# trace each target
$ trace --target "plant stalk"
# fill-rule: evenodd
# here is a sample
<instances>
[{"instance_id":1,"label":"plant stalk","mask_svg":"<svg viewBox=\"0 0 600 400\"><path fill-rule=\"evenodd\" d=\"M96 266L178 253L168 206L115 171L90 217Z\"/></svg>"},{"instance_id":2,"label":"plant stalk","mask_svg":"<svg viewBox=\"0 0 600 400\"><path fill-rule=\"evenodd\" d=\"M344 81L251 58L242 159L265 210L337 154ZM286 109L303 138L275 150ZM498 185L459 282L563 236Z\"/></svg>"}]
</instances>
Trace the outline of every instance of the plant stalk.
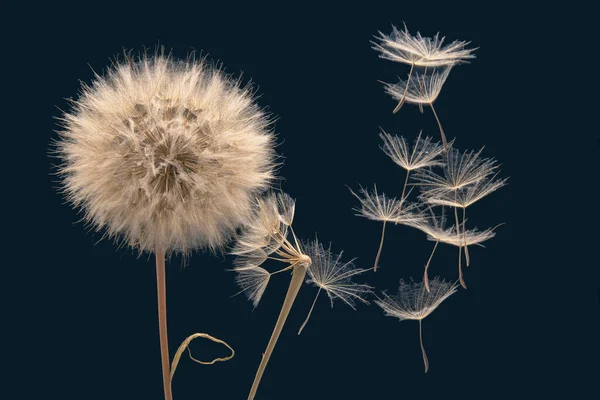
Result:
<instances>
[{"instance_id":1,"label":"plant stalk","mask_svg":"<svg viewBox=\"0 0 600 400\"><path fill-rule=\"evenodd\" d=\"M169 353L168 343L167 326L166 292L165 261L165 251L157 248L155 253L156 265L157 287L158 312L159 322L159 328L162 370L163 384L164 394L165 400L172 400Z\"/></svg>"},{"instance_id":2,"label":"plant stalk","mask_svg":"<svg viewBox=\"0 0 600 400\"><path fill-rule=\"evenodd\" d=\"M263 374L279 336L285 323L292 306L306 275L307 267L305 264L299 264L294 267L292 276L288 290L276 324L258 369L250 392L247 400L253 400L255 396Z\"/></svg>"}]
</instances>

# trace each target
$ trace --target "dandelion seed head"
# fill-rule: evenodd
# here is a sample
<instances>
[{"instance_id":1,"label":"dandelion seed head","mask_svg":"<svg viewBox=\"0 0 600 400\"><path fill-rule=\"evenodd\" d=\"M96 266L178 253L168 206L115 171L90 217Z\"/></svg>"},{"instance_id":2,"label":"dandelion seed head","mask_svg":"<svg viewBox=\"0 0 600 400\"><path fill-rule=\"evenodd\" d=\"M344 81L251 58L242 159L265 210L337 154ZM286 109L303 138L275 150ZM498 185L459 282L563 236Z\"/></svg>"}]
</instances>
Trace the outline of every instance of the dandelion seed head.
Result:
<instances>
[{"instance_id":1,"label":"dandelion seed head","mask_svg":"<svg viewBox=\"0 0 600 400\"><path fill-rule=\"evenodd\" d=\"M367 271L366 269L360 269L355 267L353 260L346 261L342 261L342 252L334 255L331 251L331 244L327 249L319 241L315 240L314 241L304 242L303 247L306 253L311 258L311 264L307 271L308 275L306 283L311 283L323 290L327 292L329 298L332 306L335 298L339 299L354 309L355 301L368 303L363 296L371 292L371 287L367 285L352 282L351 277Z\"/></svg>"},{"instance_id":2,"label":"dandelion seed head","mask_svg":"<svg viewBox=\"0 0 600 400\"><path fill-rule=\"evenodd\" d=\"M409 225L419 222L423 217L421 212L417 204L410 203L405 199L400 200L388 197L383 193L379 194L375 186L373 192L369 192L367 189L361 188L360 194L352 193L361 203L361 208L354 208L358 215L372 220L390 222L398 224Z\"/></svg>"},{"instance_id":3,"label":"dandelion seed head","mask_svg":"<svg viewBox=\"0 0 600 400\"><path fill-rule=\"evenodd\" d=\"M508 178L496 179L488 176L468 185L459 188L453 191L450 191L444 188L433 188L425 191L418 197L424 202L428 204L440 206L446 206L462 208L466 208L502 187L506 185Z\"/></svg>"},{"instance_id":4,"label":"dandelion seed head","mask_svg":"<svg viewBox=\"0 0 600 400\"><path fill-rule=\"evenodd\" d=\"M373 48L381 53L379 57L385 59L406 64L431 67L450 66L462 63L467 63L471 59L475 58L474 52L475 48L465 48L470 42L456 40L444 46L445 37L440 37L438 32L433 38L428 37L424 37L418 32L414 36L409 33L405 25L403 30L399 30L394 26L392 26L392 33L388 35L378 31L379 35L374 37L379 42L372 42Z\"/></svg>"},{"instance_id":5,"label":"dandelion seed head","mask_svg":"<svg viewBox=\"0 0 600 400\"><path fill-rule=\"evenodd\" d=\"M432 313L441 303L451 295L456 292L458 285L455 283L447 282L437 277L429 281L429 292L426 288L424 282L406 282L400 279L400 285L397 294L393 296L383 293L383 297L374 302L383 309L386 315L398 318L400 320L422 320Z\"/></svg>"},{"instance_id":6,"label":"dandelion seed head","mask_svg":"<svg viewBox=\"0 0 600 400\"><path fill-rule=\"evenodd\" d=\"M233 270L236 272L236 282L241 289L241 292L253 303L254 307L257 307L264 292L269 283L271 274L266 270L257 266L247 266L245 267L238 267Z\"/></svg>"},{"instance_id":7,"label":"dandelion seed head","mask_svg":"<svg viewBox=\"0 0 600 400\"><path fill-rule=\"evenodd\" d=\"M222 247L240 225L248 220L255 196L267 188L274 177L274 136L269 128L269 117L255 104L250 86L243 87L220 70L201 60L176 61L171 56L157 55L129 58L112 66L104 76L97 75L91 85L84 85L82 93L62 119L63 125L57 150L62 162L59 168L64 190L69 201L84 212L86 221L97 229L142 251L153 251L159 247L167 252L186 253L194 249L209 248L213 250Z\"/></svg>"},{"instance_id":8,"label":"dandelion seed head","mask_svg":"<svg viewBox=\"0 0 600 400\"><path fill-rule=\"evenodd\" d=\"M469 151L461 152L450 144L445 154L443 170L441 174L432 169L423 169L416 172L414 178L416 182L420 187L424 196L429 191L436 191L432 193L439 193L445 191L453 192L461 188L475 183L495 173L498 166L496 160L492 158L484 158L480 156L483 148L477 151Z\"/></svg>"},{"instance_id":9,"label":"dandelion seed head","mask_svg":"<svg viewBox=\"0 0 600 400\"><path fill-rule=\"evenodd\" d=\"M383 132L379 134L385 144L381 147L385 154L391 158L396 164L408 171L429 167L442 166L443 163L440 157L444 150L440 143L435 142L429 137L422 138L421 131L411 149L404 137L393 135Z\"/></svg>"},{"instance_id":10,"label":"dandelion seed head","mask_svg":"<svg viewBox=\"0 0 600 400\"><path fill-rule=\"evenodd\" d=\"M415 74L410 79L404 80L400 80L396 84L384 83L384 91L393 98L398 101L404 100L408 103L415 104L432 104L437 99L446 80L451 70L451 66L439 69L435 69L426 74Z\"/></svg>"}]
</instances>

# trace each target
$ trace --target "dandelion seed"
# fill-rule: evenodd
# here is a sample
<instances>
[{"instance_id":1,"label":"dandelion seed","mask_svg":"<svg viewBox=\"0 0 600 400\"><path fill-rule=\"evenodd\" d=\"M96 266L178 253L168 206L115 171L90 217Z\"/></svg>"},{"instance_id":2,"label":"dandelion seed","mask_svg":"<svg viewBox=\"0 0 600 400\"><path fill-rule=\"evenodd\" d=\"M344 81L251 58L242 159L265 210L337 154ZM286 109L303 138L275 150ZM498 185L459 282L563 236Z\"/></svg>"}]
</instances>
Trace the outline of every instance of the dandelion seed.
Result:
<instances>
[{"instance_id":1,"label":"dandelion seed","mask_svg":"<svg viewBox=\"0 0 600 400\"><path fill-rule=\"evenodd\" d=\"M58 167L64 193L73 206L82 210L87 223L107 236L142 251L154 252L156 261L160 335L165 399L171 400L166 312L165 256L172 253L186 254L195 249L221 249L241 224L248 220L252 207L252 199L267 188L274 176L274 137L268 127L270 123L265 113L255 104L251 87L244 87L204 61L177 61L163 53L115 63L104 76L97 75L91 85L84 85L82 94L61 120L63 126L56 150L62 164Z\"/></svg>"},{"instance_id":2,"label":"dandelion seed","mask_svg":"<svg viewBox=\"0 0 600 400\"><path fill-rule=\"evenodd\" d=\"M382 233L379 248L375 259L374 268L376 272L384 241L386 224L389 222L410 226L420 222L423 217L417 205L408 203L405 198L398 200L394 198L386 197L384 193L378 194L375 186L373 193L369 193L366 189L360 188L360 195L355 193L351 189L351 193L361 202L361 208L354 208L358 215L373 220L383 222Z\"/></svg>"},{"instance_id":3,"label":"dandelion seed","mask_svg":"<svg viewBox=\"0 0 600 400\"><path fill-rule=\"evenodd\" d=\"M307 254L311 258L312 263L308 270L309 277L305 283L311 283L319 288L316 295L307 317L299 330L298 334L300 334L307 323L310 317L319 295L322 289L327 292L332 308L335 297L339 299L355 310L355 300L368 304L368 302L362 297L371 292L371 287L364 284L359 284L352 282L351 278L356 275L368 271L367 269L359 269L354 266L353 260L341 262L342 252L334 255L331 251L331 244L327 249L316 240L304 244L303 246Z\"/></svg>"},{"instance_id":4,"label":"dandelion seed","mask_svg":"<svg viewBox=\"0 0 600 400\"><path fill-rule=\"evenodd\" d=\"M419 320L419 328L420 342L425 369L425 374L429 368L429 364L423 344L422 335L422 321L437 308L440 304L457 290L457 285L437 277L430 281L430 290L428 291L422 282L416 283L413 281L407 283L401 280L398 292L395 296L390 296L383 292L383 298L374 301L384 310L385 315L395 317L401 320Z\"/></svg>"},{"instance_id":5,"label":"dandelion seed","mask_svg":"<svg viewBox=\"0 0 600 400\"><path fill-rule=\"evenodd\" d=\"M257 306L269 282L271 274L263 268L255 266L249 266L245 267L234 268L237 273L236 282L241 288L243 293L253 302L254 307Z\"/></svg>"},{"instance_id":6,"label":"dandelion seed","mask_svg":"<svg viewBox=\"0 0 600 400\"><path fill-rule=\"evenodd\" d=\"M472 53L477 49L470 49L464 48L471 42L459 41L457 40L445 46L443 44L445 37L440 38L438 32L433 38L422 37L418 31L416 36L410 35L405 24L403 31L399 31L395 26L392 26L392 33L388 36L379 31L379 36L375 36L379 43L372 41L373 49L380 52L380 58L386 59L396 62L407 64L411 66L406 85L397 105L393 112L398 112L406 99L412 74L415 67L435 68L438 67L450 67L462 63L467 63L469 59L476 58Z\"/></svg>"},{"instance_id":7,"label":"dandelion seed","mask_svg":"<svg viewBox=\"0 0 600 400\"><path fill-rule=\"evenodd\" d=\"M463 232L459 237L456 233L457 229L456 225L445 229L445 216L438 217L434 214L433 210L429 207L430 215L423 223L419 223L412 225L416 228L427 234L427 239L435 242L434 247L424 269L424 274L423 281L427 290L429 291L428 268L439 243L443 243L455 246L459 248L475 245L483 246L481 243L490 239L495 236L494 228L481 231L476 229L466 230L465 229L463 220ZM462 286L466 289L461 266L461 253L459 252L458 266L459 274L459 280Z\"/></svg>"},{"instance_id":8,"label":"dandelion seed","mask_svg":"<svg viewBox=\"0 0 600 400\"><path fill-rule=\"evenodd\" d=\"M445 153L443 170L443 174L439 174L431 169L422 169L415 173L414 178L416 182L421 188L424 193L429 190L454 191L463 187L477 182L485 178L494 173L498 166L496 161L492 158L486 158L480 157L483 148L477 151L467 151L463 152L451 146Z\"/></svg>"},{"instance_id":9,"label":"dandelion seed","mask_svg":"<svg viewBox=\"0 0 600 400\"><path fill-rule=\"evenodd\" d=\"M443 153L443 147L438 143L434 143L430 137L422 138L422 131L420 131L418 136L414 143L411 150L405 138L400 136L393 135L383 132L379 135L384 142L382 149L395 163L407 171L411 171L427 167L444 166L443 161L439 158Z\"/></svg>"},{"instance_id":10,"label":"dandelion seed","mask_svg":"<svg viewBox=\"0 0 600 400\"><path fill-rule=\"evenodd\" d=\"M417 75L414 79L405 81L401 80L395 84L384 83L384 88L387 94L400 102L399 107L404 101L409 103L418 105L422 113L424 105L429 105L439 126L441 138L445 150L447 147L447 140L445 134L438 116L433 105L439 94L450 72L452 67L446 67L440 70L432 70L429 74L425 73Z\"/></svg>"}]
</instances>

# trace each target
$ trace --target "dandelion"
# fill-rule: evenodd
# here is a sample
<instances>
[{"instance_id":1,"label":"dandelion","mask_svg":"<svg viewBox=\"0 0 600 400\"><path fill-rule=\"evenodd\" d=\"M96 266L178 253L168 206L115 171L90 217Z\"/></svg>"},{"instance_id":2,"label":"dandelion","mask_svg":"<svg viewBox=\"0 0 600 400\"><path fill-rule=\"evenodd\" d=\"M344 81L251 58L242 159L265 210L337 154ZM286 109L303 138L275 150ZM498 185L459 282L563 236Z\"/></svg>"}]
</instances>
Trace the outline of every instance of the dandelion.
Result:
<instances>
[{"instance_id":1,"label":"dandelion","mask_svg":"<svg viewBox=\"0 0 600 400\"><path fill-rule=\"evenodd\" d=\"M459 248L475 245L484 246L480 243L487 241L495 236L494 228L488 229L481 231L474 229L465 231L463 223L463 234L459 237L456 233L456 226L445 228L446 219L443 214L438 218L429 206L430 216L421 223L415 224L412 226L427 234L427 239L435 242L433 249L425 266L423 280L426 290L430 291L428 275L428 269L439 242L455 246ZM458 266L459 276L459 281L464 288L466 288L461 267L461 253L459 252Z\"/></svg>"},{"instance_id":2,"label":"dandelion","mask_svg":"<svg viewBox=\"0 0 600 400\"><path fill-rule=\"evenodd\" d=\"M153 56L129 57L111 67L104 76L97 75L91 85L83 85L82 95L73 104L72 110L64 114L57 151L62 163L59 167L63 190L73 206L82 210L87 223L108 237L129 245L141 252L154 252L156 263L160 336L165 398L171 400L166 312L165 256L173 253L188 254L195 249L217 250L222 247L240 225L248 220L254 198L269 186L273 177L274 137L269 128L269 117L255 104L251 87L243 86L203 60L179 61L159 53Z\"/></svg>"},{"instance_id":3,"label":"dandelion","mask_svg":"<svg viewBox=\"0 0 600 400\"><path fill-rule=\"evenodd\" d=\"M374 301L384 310L385 315L395 317L401 320L419 320L419 326L420 344L426 373L429 367L428 359L423 345L422 332L422 321L430 314L446 299L451 295L456 292L457 286L455 283L447 282L437 277L430 282L430 290L426 290L425 286L423 282L415 283L412 279L409 284L401 280L398 293L392 297L383 292L383 298Z\"/></svg>"},{"instance_id":4,"label":"dandelion","mask_svg":"<svg viewBox=\"0 0 600 400\"><path fill-rule=\"evenodd\" d=\"M399 106L405 101L411 104L417 104L421 112L423 112L423 105L429 105L439 126L442 141L445 150L447 147L447 140L445 134L438 116L433 105L439 94L452 68L451 66L431 71L428 75L427 73L420 74L413 79L404 81L402 80L395 84L384 83L384 88L387 94L400 102Z\"/></svg>"},{"instance_id":5,"label":"dandelion","mask_svg":"<svg viewBox=\"0 0 600 400\"><path fill-rule=\"evenodd\" d=\"M249 396L249 400L254 398L268 362L310 265L312 261L302 247L293 230L292 225L295 212L295 201L287 195L282 193L277 194L271 193L258 201L255 215L242 232L231 253L238 256L235 270L238 274L237 282L256 307L272 275L286 271L292 270L292 276L284 302L272 334L256 374ZM282 262L288 265L277 271L271 273L258 266L268 259ZM288 239L289 231L292 235L293 242Z\"/></svg>"},{"instance_id":6,"label":"dandelion","mask_svg":"<svg viewBox=\"0 0 600 400\"><path fill-rule=\"evenodd\" d=\"M369 270L356 268L353 259L345 262L341 262L342 252L334 255L331 251L331 244L327 249L316 240L304 244L304 248L311 259L312 263L308 270L309 278L305 281L319 287L307 317L297 333L300 334L307 323L310 317L320 293L322 289L328 294L332 308L334 299L339 299L345 303L353 309L355 309L355 300L368 304L363 296L371 292L371 287L364 284L359 284L352 282L351 278Z\"/></svg>"},{"instance_id":7,"label":"dandelion","mask_svg":"<svg viewBox=\"0 0 600 400\"><path fill-rule=\"evenodd\" d=\"M373 220L383 222L382 233L379 246L374 265L374 270L376 272L384 241L386 224L389 222L410 226L421 221L422 216L418 206L407 202L405 197L400 200L393 198L386 197L385 193L379 194L375 186L372 194L365 189L360 188L360 195L355 193L351 189L351 193L361 202L361 208L354 208L358 215Z\"/></svg>"},{"instance_id":8,"label":"dandelion","mask_svg":"<svg viewBox=\"0 0 600 400\"><path fill-rule=\"evenodd\" d=\"M392 33L388 36L379 31L379 36L374 36L380 43L372 42L373 49L380 52L380 58L388 59L392 61L410 65L411 66L404 92L401 97L398 104L393 112L397 113L402 106L406 98L412 73L415 67L433 68L440 67L451 67L458 64L467 62L476 56L472 54L476 49L465 48L471 42L460 41L456 40L449 44L444 45L445 36L440 38L438 32L433 38L423 37L418 31L416 36L411 35L404 24L404 30L400 31L394 26L392 26Z\"/></svg>"}]
</instances>

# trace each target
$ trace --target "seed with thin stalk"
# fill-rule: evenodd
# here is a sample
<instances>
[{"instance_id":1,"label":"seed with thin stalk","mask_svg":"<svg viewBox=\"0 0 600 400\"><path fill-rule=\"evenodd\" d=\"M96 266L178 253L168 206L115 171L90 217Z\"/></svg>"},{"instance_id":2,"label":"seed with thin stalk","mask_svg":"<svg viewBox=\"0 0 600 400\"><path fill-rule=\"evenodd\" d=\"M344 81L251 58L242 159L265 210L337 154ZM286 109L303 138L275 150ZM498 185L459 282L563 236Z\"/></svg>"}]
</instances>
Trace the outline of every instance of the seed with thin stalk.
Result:
<instances>
[{"instance_id":1,"label":"seed with thin stalk","mask_svg":"<svg viewBox=\"0 0 600 400\"><path fill-rule=\"evenodd\" d=\"M445 219L444 215L437 217L430 206L430 216L422 223L417 223L412 226L427 234L427 239L435 242L434 247L425 266L423 281L427 290L429 291L428 269L430 265L431 261L439 243L443 243L458 247L460 249L464 247L475 245L484 247L481 243L487 241L495 236L495 228L491 228L481 231L477 229L466 230L458 237L456 233L456 226L445 227ZM459 276L459 281L464 288L466 288L466 284L463 277L461 262L461 254L459 250L458 266Z\"/></svg>"},{"instance_id":2,"label":"seed with thin stalk","mask_svg":"<svg viewBox=\"0 0 600 400\"><path fill-rule=\"evenodd\" d=\"M407 283L401 280L398 292L395 296L390 296L383 292L383 297L374 302L384 310L385 315L395 317L401 320L419 320L419 329L420 343L426 374L429 368L429 362L423 345L422 332L422 321L437 308L440 304L457 290L457 285L451 282L447 282L437 277L430 281L430 291L426 290L425 285L421 282L417 283L413 281Z\"/></svg>"},{"instance_id":3,"label":"seed with thin stalk","mask_svg":"<svg viewBox=\"0 0 600 400\"><path fill-rule=\"evenodd\" d=\"M385 193L379 194L375 185L373 193L361 187L359 195L351 190L351 193L361 202L361 207L352 209L360 216L373 220L383 222L382 233L378 250L375 260L373 268L376 272L384 241L386 224L389 222L410 226L419 222L423 217L421 212L416 204L409 203L405 197L400 200L393 198L386 197Z\"/></svg>"},{"instance_id":4,"label":"seed with thin stalk","mask_svg":"<svg viewBox=\"0 0 600 400\"><path fill-rule=\"evenodd\" d=\"M68 200L84 212L84 219L106 237L113 238L138 250L155 254L164 399L172 399L170 379L166 311L165 257L172 253L188 254L195 249L221 249L251 214L253 199L268 187L274 177L274 136L269 128L269 117L255 104L251 87L244 87L204 60L178 61L161 53L153 56L130 57L111 66L104 76L97 75L91 85L83 85L82 93L61 120L63 127L55 149L61 161L59 169L63 190Z\"/></svg>"},{"instance_id":5,"label":"seed with thin stalk","mask_svg":"<svg viewBox=\"0 0 600 400\"><path fill-rule=\"evenodd\" d=\"M438 125L444 149L447 149L447 140L445 134L438 116L433 105L439 94L450 72L452 67L451 66L438 69L434 69L417 75L412 79L406 81L402 80L395 84L384 83L384 88L387 94L402 104L404 101L410 104L414 104L418 105L421 112L423 111L423 105L429 105L431 108Z\"/></svg>"},{"instance_id":6,"label":"seed with thin stalk","mask_svg":"<svg viewBox=\"0 0 600 400\"><path fill-rule=\"evenodd\" d=\"M303 247L311 259L312 263L308 270L308 277L305 283L310 283L318 287L318 290L307 317L297 333L300 334L308 322L320 293L322 289L328 294L332 308L334 299L339 299L345 303L353 309L355 309L355 301L359 301L369 305L364 296L370 293L372 288L370 286L353 282L350 278L369 270L356 268L354 264L354 259L345 262L341 260L343 251L338 254L331 253L331 244L327 249L316 240L303 243Z\"/></svg>"},{"instance_id":7,"label":"seed with thin stalk","mask_svg":"<svg viewBox=\"0 0 600 400\"><path fill-rule=\"evenodd\" d=\"M463 63L468 63L468 60L475 58L474 52L475 48L469 49L465 47L471 42L459 41L457 40L449 44L444 45L445 36L440 38L438 32L433 38L423 37L418 31L416 36L411 35L408 30L405 24L403 30L399 30L394 26L392 26L392 32L389 36L379 31L379 36L374 36L379 42L371 42L373 45L373 49L379 51L381 58L409 65L411 66L407 81L409 84L414 69L419 67L424 68L448 67ZM403 94L393 112L397 113L405 101L408 90L408 83Z\"/></svg>"}]
</instances>

